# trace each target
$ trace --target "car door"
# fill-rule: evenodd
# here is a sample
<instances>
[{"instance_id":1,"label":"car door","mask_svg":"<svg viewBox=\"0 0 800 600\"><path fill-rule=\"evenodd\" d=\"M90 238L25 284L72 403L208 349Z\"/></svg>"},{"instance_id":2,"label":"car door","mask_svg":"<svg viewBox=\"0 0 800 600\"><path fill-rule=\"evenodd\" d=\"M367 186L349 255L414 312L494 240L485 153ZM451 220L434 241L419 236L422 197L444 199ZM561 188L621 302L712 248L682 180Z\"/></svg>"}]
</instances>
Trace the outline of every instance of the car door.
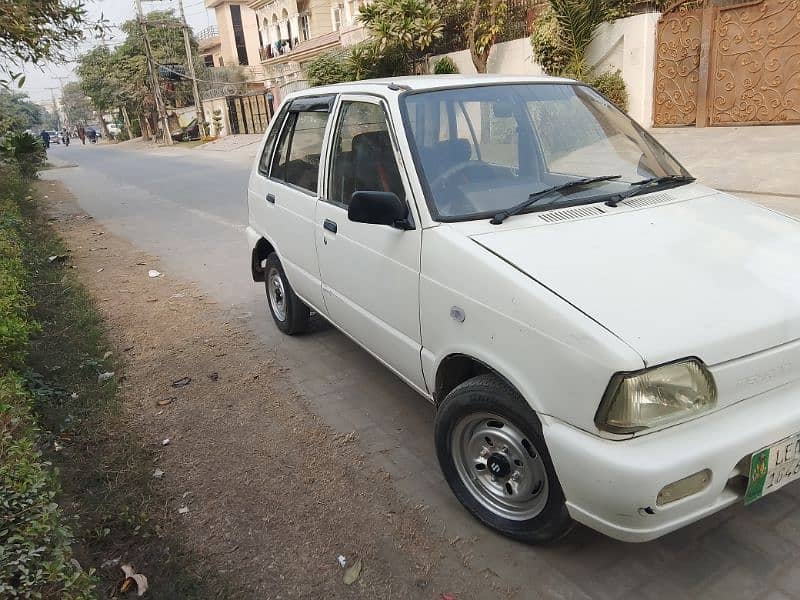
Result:
<instances>
[{"instance_id":1,"label":"car door","mask_svg":"<svg viewBox=\"0 0 800 600\"><path fill-rule=\"evenodd\" d=\"M268 136L258 168L253 174L249 185L251 220L270 241L276 249L288 279L296 294L314 309L324 313L319 266L317 258L314 229L315 207L320 189L319 183L320 157L334 96L324 97L302 98L293 101L275 118L282 119Z\"/></svg>"},{"instance_id":2,"label":"car door","mask_svg":"<svg viewBox=\"0 0 800 600\"><path fill-rule=\"evenodd\" d=\"M419 288L421 231L407 182L386 108L377 96L343 95L338 105L337 120L331 135L327 161L329 173L323 195L317 205L315 226L323 294L329 318L411 384L423 392L425 387L420 360ZM348 219L347 211L353 191L386 191L395 193L409 205L412 228L408 230L387 226L353 222Z\"/></svg>"}]
</instances>

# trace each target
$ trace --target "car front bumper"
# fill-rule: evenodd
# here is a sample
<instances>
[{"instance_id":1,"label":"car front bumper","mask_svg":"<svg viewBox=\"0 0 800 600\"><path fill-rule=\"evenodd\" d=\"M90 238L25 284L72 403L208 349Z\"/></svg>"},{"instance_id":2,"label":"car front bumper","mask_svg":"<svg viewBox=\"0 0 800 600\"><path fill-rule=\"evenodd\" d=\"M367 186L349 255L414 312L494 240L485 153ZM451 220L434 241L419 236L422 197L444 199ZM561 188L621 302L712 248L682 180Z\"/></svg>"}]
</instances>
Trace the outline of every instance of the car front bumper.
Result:
<instances>
[{"instance_id":1,"label":"car front bumper","mask_svg":"<svg viewBox=\"0 0 800 600\"><path fill-rule=\"evenodd\" d=\"M569 513L576 521L616 539L632 542L644 542L661 536L743 500L752 453L800 431L800 381L764 393L691 421L654 433L622 441L607 440L573 427L557 419L543 416L544 432L557 473L566 497ZM656 496L665 486L705 469L712 471L711 481L702 491L663 506L656 506Z\"/></svg>"}]
</instances>

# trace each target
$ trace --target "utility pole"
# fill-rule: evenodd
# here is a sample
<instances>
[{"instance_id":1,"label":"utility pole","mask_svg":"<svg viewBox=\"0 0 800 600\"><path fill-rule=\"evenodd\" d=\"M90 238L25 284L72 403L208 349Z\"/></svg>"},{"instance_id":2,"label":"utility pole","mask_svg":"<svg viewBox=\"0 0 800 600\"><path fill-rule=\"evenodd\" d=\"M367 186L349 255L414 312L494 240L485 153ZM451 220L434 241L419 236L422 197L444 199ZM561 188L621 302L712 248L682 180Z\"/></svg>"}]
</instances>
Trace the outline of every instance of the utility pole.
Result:
<instances>
[{"instance_id":1,"label":"utility pole","mask_svg":"<svg viewBox=\"0 0 800 600\"><path fill-rule=\"evenodd\" d=\"M206 138L207 134L205 124L205 115L199 91L194 65L190 41L189 28L185 16L183 0L178 0L180 11L187 63L189 72L192 82L193 93L198 123L198 130L202 138Z\"/></svg>"},{"instance_id":2,"label":"utility pole","mask_svg":"<svg viewBox=\"0 0 800 600\"><path fill-rule=\"evenodd\" d=\"M60 131L61 127L61 123L58 106L55 97L54 90L59 89L58 87L47 87L50 91L53 110L56 117L57 131Z\"/></svg>"},{"instance_id":3,"label":"utility pole","mask_svg":"<svg viewBox=\"0 0 800 600\"><path fill-rule=\"evenodd\" d=\"M152 51L147 31L146 20L142 8L142 0L136 0L137 17L141 28L145 50L153 91L156 106L163 129L165 141L166 145L172 145L173 141L170 133L168 120L164 103L159 86L157 73L152 55Z\"/></svg>"},{"instance_id":4,"label":"utility pole","mask_svg":"<svg viewBox=\"0 0 800 600\"><path fill-rule=\"evenodd\" d=\"M69 114L66 107L64 99L64 81L69 77L59 76L54 77L59 81L60 86L61 98L62 105L64 106L64 126L69 128L70 124Z\"/></svg>"}]
</instances>

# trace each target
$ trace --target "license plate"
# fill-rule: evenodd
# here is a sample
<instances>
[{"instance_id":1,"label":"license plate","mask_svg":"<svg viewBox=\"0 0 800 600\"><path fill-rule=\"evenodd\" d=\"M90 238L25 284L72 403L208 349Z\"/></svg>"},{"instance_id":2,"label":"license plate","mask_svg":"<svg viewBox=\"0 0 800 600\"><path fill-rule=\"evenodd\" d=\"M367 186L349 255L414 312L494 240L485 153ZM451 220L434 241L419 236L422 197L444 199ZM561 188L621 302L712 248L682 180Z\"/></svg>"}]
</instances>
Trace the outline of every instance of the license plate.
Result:
<instances>
[{"instance_id":1,"label":"license plate","mask_svg":"<svg viewBox=\"0 0 800 600\"><path fill-rule=\"evenodd\" d=\"M796 434L752 454L748 486L745 495L745 504L749 504L769 493L776 491L787 484L800 478L800 434Z\"/></svg>"}]
</instances>

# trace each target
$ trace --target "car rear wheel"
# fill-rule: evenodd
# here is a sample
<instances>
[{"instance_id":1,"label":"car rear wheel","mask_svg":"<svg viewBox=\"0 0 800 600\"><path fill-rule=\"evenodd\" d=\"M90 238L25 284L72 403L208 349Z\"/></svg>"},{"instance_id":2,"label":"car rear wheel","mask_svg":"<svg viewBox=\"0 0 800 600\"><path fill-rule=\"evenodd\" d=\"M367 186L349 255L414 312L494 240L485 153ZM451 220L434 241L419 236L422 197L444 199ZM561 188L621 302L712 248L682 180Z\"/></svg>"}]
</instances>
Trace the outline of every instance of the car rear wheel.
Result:
<instances>
[{"instance_id":1,"label":"car rear wheel","mask_svg":"<svg viewBox=\"0 0 800 600\"><path fill-rule=\"evenodd\" d=\"M494 375L486 374L471 379L454 388L440 406L435 423L435 442L440 466L447 481L459 501L481 522L503 534L526 543L545 543L559 539L571 530L574 524L567 511L564 496L545 442L540 421L520 395L509 385Z\"/></svg>"},{"instance_id":2,"label":"car rear wheel","mask_svg":"<svg viewBox=\"0 0 800 600\"><path fill-rule=\"evenodd\" d=\"M273 252L267 258L265 262L265 286L269 310L278 328L284 333L290 335L305 332L308 326L310 310L294 292L290 285L277 255Z\"/></svg>"}]
</instances>

